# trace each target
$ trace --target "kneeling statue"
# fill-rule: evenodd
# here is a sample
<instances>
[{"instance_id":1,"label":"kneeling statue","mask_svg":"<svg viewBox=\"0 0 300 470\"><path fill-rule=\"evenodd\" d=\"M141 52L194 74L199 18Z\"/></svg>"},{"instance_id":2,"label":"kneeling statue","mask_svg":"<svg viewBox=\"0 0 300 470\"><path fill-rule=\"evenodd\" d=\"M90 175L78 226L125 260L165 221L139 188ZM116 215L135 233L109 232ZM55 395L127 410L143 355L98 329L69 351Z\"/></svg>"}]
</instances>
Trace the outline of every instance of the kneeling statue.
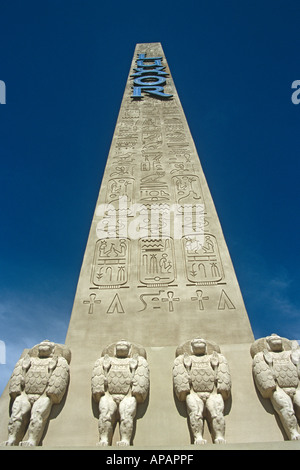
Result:
<instances>
[{"instance_id":1,"label":"kneeling statue","mask_svg":"<svg viewBox=\"0 0 300 470\"><path fill-rule=\"evenodd\" d=\"M120 446L129 446L132 438L134 420L136 413L138 403L142 403L146 400L149 390L149 370L145 350L140 346L121 340L109 346L102 352L102 356L95 363L92 376L92 394L94 399L99 405L99 423L98 423L100 439L98 445L105 446L111 445L114 426L117 420L120 422L120 435L121 439L116 444Z\"/></svg>"},{"instance_id":2,"label":"kneeling statue","mask_svg":"<svg viewBox=\"0 0 300 470\"><path fill-rule=\"evenodd\" d=\"M297 341L293 341L281 337L276 334L271 335L257 340L252 344L250 351L253 361L253 374L255 383L262 397L270 399L274 409L278 415L289 440L300 440L300 435L298 429L297 417L300 420L300 348Z\"/></svg>"},{"instance_id":3,"label":"kneeling statue","mask_svg":"<svg viewBox=\"0 0 300 470\"><path fill-rule=\"evenodd\" d=\"M204 421L205 417L211 424L213 441L215 443L225 443L225 433L224 402L230 397L231 389L231 379L228 364L225 358L220 352L219 346L212 342L208 342L202 338L196 338L185 343L177 348L173 369L173 380L174 388L177 398L181 401L185 401L195 444L204 444L207 442L203 437Z\"/></svg>"},{"instance_id":4,"label":"kneeling statue","mask_svg":"<svg viewBox=\"0 0 300 470\"><path fill-rule=\"evenodd\" d=\"M30 349L26 355L18 361L16 365L10 380L9 389L10 396L13 401L11 416L9 421L8 430L8 439L0 445L8 446L35 446L39 445L53 405L60 403L66 391L69 380L69 365L71 357L70 351L66 346L54 343L48 340L44 340L39 344ZM28 440L22 440L28 427Z\"/></svg>"}]
</instances>

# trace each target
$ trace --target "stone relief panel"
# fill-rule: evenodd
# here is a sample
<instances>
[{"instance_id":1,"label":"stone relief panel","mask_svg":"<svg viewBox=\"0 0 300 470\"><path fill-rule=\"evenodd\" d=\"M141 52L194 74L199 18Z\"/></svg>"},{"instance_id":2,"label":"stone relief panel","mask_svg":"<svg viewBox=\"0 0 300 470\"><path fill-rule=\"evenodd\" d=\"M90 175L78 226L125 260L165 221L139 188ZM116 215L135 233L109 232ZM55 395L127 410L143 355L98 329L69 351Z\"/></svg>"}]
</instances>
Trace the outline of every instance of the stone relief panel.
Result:
<instances>
[{"instance_id":1,"label":"stone relief panel","mask_svg":"<svg viewBox=\"0 0 300 470\"><path fill-rule=\"evenodd\" d=\"M125 312L124 307L121 301L120 297L117 292L113 297L112 301L110 303L108 308L106 312L108 314L115 314L113 313L124 314Z\"/></svg>"},{"instance_id":2,"label":"stone relief panel","mask_svg":"<svg viewBox=\"0 0 300 470\"><path fill-rule=\"evenodd\" d=\"M140 303L140 307L139 312L142 312L146 310L158 310L162 309L171 313L176 310L176 306L181 300L174 290L159 289L156 291L152 291L143 293L139 295Z\"/></svg>"},{"instance_id":3,"label":"stone relief panel","mask_svg":"<svg viewBox=\"0 0 300 470\"><path fill-rule=\"evenodd\" d=\"M224 279L223 268L216 238L214 235L205 233L204 235L187 235L182 238L184 258L185 258L186 274L188 281L197 285L213 285L218 283Z\"/></svg>"},{"instance_id":4,"label":"stone relief panel","mask_svg":"<svg viewBox=\"0 0 300 470\"><path fill-rule=\"evenodd\" d=\"M170 161L171 167L173 168L170 172L171 175L176 174L182 175L186 174L190 174L190 173L195 171L194 166L190 161L186 162L187 161L179 161L175 160L177 161Z\"/></svg>"},{"instance_id":5,"label":"stone relief panel","mask_svg":"<svg viewBox=\"0 0 300 470\"><path fill-rule=\"evenodd\" d=\"M39 344L30 349L26 355L18 361L14 369L9 385L9 391L11 399L13 403L8 429L8 439L0 445L5 446L15 446L17 445L26 447L39 445L44 431L53 405L60 403L65 395L69 381L69 365L71 358L71 352L66 346L54 343L48 340L44 340ZM25 435L28 431L28 436L26 440L22 440Z\"/></svg>"},{"instance_id":6,"label":"stone relief panel","mask_svg":"<svg viewBox=\"0 0 300 470\"><path fill-rule=\"evenodd\" d=\"M171 195L168 182L164 178L167 172L161 171L157 171L157 172L146 176L141 178L140 183L140 202L143 204L160 202L163 203L170 201Z\"/></svg>"},{"instance_id":7,"label":"stone relief panel","mask_svg":"<svg viewBox=\"0 0 300 470\"><path fill-rule=\"evenodd\" d=\"M142 111L142 117L146 117L157 118L160 116L160 110L159 103L153 100L151 101L146 101L141 103Z\"/></svg>"},{"instance_id":8,"label":"stone relief panel","mask_svg":"<svg viewBox=\"0 0 300 470\"><path fill-rule=\"evenodd\" d=\"M198 305L198 310L203 311L207 309L211 309L215 312L220 311L235 310L236 308L232 301L223 288L213 302L207 294L207 290L197 289L194 295L190 297L192 302L196 305Z\"/></svg>"},{"instance_id":9,"label":"stone relief panel","mask_svg":"<svg viewBox=\"0 0 300 470\"><path fill-rule=\"evenodd\" d=\"M130 106L129 104L127 108L125 103L123 110L123 116L122 114L123 119L128 120L138 120L140 117L140 110L138 106L134 106L130 101Z\"/></svg>"},{"instance_id":10,"label":"stone relief panel","mask_svg":"<svg viewBox=\"0 0 300 470\"><path fill-rule=\"evenodd\" d=\"M219 346L212 342L199 337L185 343L177 348L176 353L176 357L173 367L173 380L174 390L179 401L185 401L189 418L190 425L194 440L194 444L205 444L206 440L203 438L204 420L208 420L212 434L213 442L218 444L225 443L225 429L224 404L229 398L231 394L231 378L228 363L226 359L221 353Z\"/></svg>"},{"instance_id":11,"label":"stone relief panel","mask_svg":"<svg viewBox=\"0 0 300 470\"><path fill-rule=\"evenodd\" d=\"M127 136L128 137L118 138L117 136L115 143L116 149L120 151L123 150L134 150L136 147L138 142L138 138L136 134L135 135Z\"/></svg>"},{"instance_id":12,"label":"stone relief panel","mask_svg":"<svg viewBox=\"0 0 300 470\"><path fill-rule=\"evenodd\" d=\"M179 131L184 131L184 126L181 118L177 116L166 116L164 120L165 129L167 136L168 134L169 133Z\"/></svg>"},{"instance_id":13,"label":"stone relief panel","mask_svg":"<svg viewBox=\"0 0 300 470\"><path fill-rule=\"evenodd\" d=\"M183 143L185 144L168 144L168 157L170 162L184 161L188 163L192 162L191 161L191 151L188 143Z\"/></svg>"},{"instance_id":14,"label":"stone relief panel","mask_svg":"<svg viewBox=\"0 0 300 470\"><path fill-rule=\"evenodd\" d=\"M93 398L99 405L99 446L111 446L115 422L119 421L120 441L116 443L119 446L128 446L131 444L134 426L134 420L136 413L138 404L144 403L148 395L150 382L146 351L142 346L134 344L124 340L120 340L104 349L101 356L95 363L92 375L92 394Z\"/></svg>"},{"instance_id":15,"label":"stone relief panel","mask_svg":"<svg viewBox=\"0 0 300 470\"><path fill-rule=\"evenodd\" d=\"M300 440L298 421L300 418L300 393L299 382L300 360L300 348L298 342L289 340L281 337L276 334L271 335L257 340L252 344L250 351L253 361L253 375L256 386L263 398L270 399L274 409L278 415L289 440Z\"/></svg>"},{"instance_id":16,"label":"stone relief panel","mask_svg":"<svg viewBox=\"0 0 300 470\"><path fill-rule=\"evenodd\" d=\"M134 119L129 119L128 117L125 119L120 120L118 128L116 132L119 137L126 137L131 134L136 135L139 129L139 120L138 118Z\"/></svg>"},{"instance_id":17,"label":"stone relief panel","mask_svg":"<svg viewBox=\"0 0 300 470\"><path fill-rule=\"evenodd\" d=\"M163 153L158 151L154 152L152 152L142 151L142 155L141 156L142 158L140 166L140 170L143 172L147 172L151 171L157 173L155 172L159 172L163 171L163 167L161 161L163 154Z\"/></svg>"},{"instance_id":18,"label":"stone relief panel","mask_svg":"<svg viewBox=\"0 0 300 470\"><path fill-rule=\"evenodd\" d=\"M131 160L124 158L119 158L118 161L112 163L111 168L111 172L109 175L110 177L117 178L132 177L135 164L134 165L132 158Z\"/></svg>"},{"instance_id":19,"label":"stone relief panel","mask_svg":"<svg viewBox=\"0 0 300 470\"><path fill-rule=\"evenodd\" d=\"M111 203L119 203L119 198L123 197L127 197L128 204L133 202L134 200L135 182L134 178L130 177L123 177L119 178L113 178L108 181L106 199L106 203L110 204Z\"/></svg>"},{"instance_id":20,"label":"stone relief panel","mask_svg":"<svg viewBox=\"0 0 300 470\"><path fill-rule=\"evenodd\" d=\"M153 129L147 130L149 129L143 129L142 132L142 140L143 150L155 150L160 148L163 142L163 137L160 128L156 128L158 129Z\"/></svg>"},{"instance_id":21,"label":"stone relief panel","mask_svg":"<svg viewBox=\"0 0 300 470\"><path fill-rule=\"evenodd\" d=\"M175 188L176 202L181 205L184 204L199 204L203 203L202 191L199 178L197 175L187 174L177 175L172 177L174 188Z\"/></svg>"},{"instance_id":22,"label":"stone relief panel","mask_svg":"<svg viewBox=\"0 0 300 470\"><path fill-rule=\"evenodd\" d=\"M178 105L175 98L171 99L173 100L164 101L162 104L162 112L164 116L172 114L180 116L181 115L179 106Z\"/></svg>"},{"instance_id":23,"label":"stone relief panel","mask_svg":"<svg viewBox=\"0 0 300 470\"><path fill-rule=\"evenodd\" d=\"M176 294L174 291L168 290L165 295L161 300L167 304L169 313L170 312L173 312L175 308L175 304L181 300L180 297L176 296Z\"/></svg>"},{"instance_id":24,"label":"stone relief panel","mask_svg":"<svg viewBox=\"0 0 300 470\"><path fill-rule=\"evenodd\" d=\"M160 238L143 238L139 240L139 279L141 283L147 286L164 286L173 283L176 277L175 255L173 239L169 237L164 237Z\"/></svg>"},{"instance_id":25,"label":"stone relief panel","mask_svg":"<svg viewBox=\"0 0 300 470\"><path fill-rule=\"evenodd\" d=\"M128 281L130 253L129 246L130 241L126 238L108 238L98 240L96 243L91 280L93 285L102 288L124 287Z\"/></svg>"},{"instance_id":26,"label":"stone relief panel","mask_svg":"<svg viewBox=\"0 0 300 470\"><path fill-rule=\"evenodd\" d=\"M101 299L98 299L96 294L95 293L91 293L88 299L83 300L83 304L88 305L88 314L94 314L95 310L95 306L98 304L101 304Z\"/></svg>"}]
</instances>

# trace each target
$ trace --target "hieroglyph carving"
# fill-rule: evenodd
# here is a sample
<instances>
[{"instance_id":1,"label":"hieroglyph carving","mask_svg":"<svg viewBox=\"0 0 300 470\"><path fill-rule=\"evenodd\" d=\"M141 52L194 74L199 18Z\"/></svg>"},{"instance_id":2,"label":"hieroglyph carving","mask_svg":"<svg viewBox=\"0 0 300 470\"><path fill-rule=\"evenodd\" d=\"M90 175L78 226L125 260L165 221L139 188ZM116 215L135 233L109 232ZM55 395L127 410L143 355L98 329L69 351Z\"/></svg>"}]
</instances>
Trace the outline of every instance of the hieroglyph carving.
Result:
<instances>
[{"instance_id":1,"label":"hieroglyph carving","mask_svg":"<svg viewBox=\"0 0 300 470\"><path fill-rule=\"evenodd\" d=\"M163 179L166 172L160 171L156 173L142 178L141 177L140 184L140 199L141 203L155 203L160 202L162 203L170 201L170 196L169 187L167 181Z\"/></svg>"},{"instance_id":2,"label":"hieroglyph carving","mask_svg":"<svg viewBox=\"0 0 300 470\"><path fill-rule=\"evenodd\" d=\"M104 288L121 287L125 285L128 280L129 258L129 240L125 238L109 238L98 240L96 244L92 273L92 282L94 286L98 286L98 288Z\"/></svg>"},{"instance_id":3,"label":"hieroglyph carving","mask_svg":"<svg viewBox=\"0 0 300 470\"><path fill-rule=\"evenodd\" d=\"M129 446L131 441L133 430L134 418L136 414L137 404L142 403L146 400L149 389L149 370L145 350L140 346L122 340L107 347L102 353L102 357L97 360L94 367L92 377L92 394L94 399L99 405L99 432L100 440L98 445L105 446L111 445L114 425L118 419L120 423L120 440L116 445L123 446Z\"/></svg>"},{"instance_id":4,"label":"hieroglyph carving","mask_svg":"<svg viewBox=\"0 0 300 470\"><path fill-rule=\"evenodd\" d=\"M256 386L261 394L264 398L269 398L275 411L278 415L285 430L289 440L300 440L300 435L298 429L297 419L300 419L300 390L299 386L300 364L300 348L297 342L282 338L275 333L270 336L257 340L252 344L250 352L253 359L253 374Z\"/></svg>"},{"instance_id":5,"label":"hieroglyph carving","mask_svg":"<svg viewBox=\"0 0 300 470\"><path fill-rule=\"evenodd\" d=\"M182 175L177 175L172 178L173 180L174 186L176 190L176 199L179 204L193 204L197 203L198 204L203 201L201 185L200 184L199 177L195 175L186 174Z\"/></svg>"},{"instance_id":6,"label":"hieroglyph carving","mask_svg":"<svg viewBox=\"0 0 300 470\"><path fill-rule=\"evenodd\" d=\"M64 346L45 340L31 349L26 355L17 362L10 381L9 390L10 395L13 402L12 411L8 427L8 440L1 445L12 446L18 445L23 446L38 446L42 436L51 411L52 405L60 403L66 391L69 380L69 364L71 357L70 350ZM28 440L22 441L26 431L28 425Z\"/></svg>"},{"instance_id":7,"label":"hieroglyph carving","mask_svg":"<svg viewBox=\"0 0 300 470\"><path fill-rule=\"evenodd\" d=\"M126 197L129 203L133 203L134 187L134 178L126 177L121 178L113 178L108 181L107 193L106 198L106 202L109 204L114 202L118 202L120 197Z\"/></svg>"},{"instance_id":8,"label":"hieroglyph carving","mask_svg":"<svg viewBox=\"0 0 300 470\"><path fill-rule=\"evenodd\" d=\"M174 281L176 276L174 247L173 240L169 237L162 238L144 238L140 239L139 247L140 249L140 280L144 285L151 286L167 285Z\"/></svg>"},{"instance_id":9,"label":"hieroglyph carving","mask_svg":"<svg viewBox=\"0 0 300 470\"><path fill-rule=\"evenodd\" d=\"M205 444L207 441L203 439L204 419L207 419L210 424L214 443L225 443L225 431L224 402L230 397L231 389L231 380L229 368L226 358L221 353L218 345L212 342L208 342L202 338L196 338L185 343L177 348L173 369L173 382L176 395L180 401L185 401L195 444Z\"/></svg>"},{"instance_id":10,"label":"hieroglyph carving","mask_svg":"<svg viewBox=\"0 0 300 470\"><path fill-rule=\"evenodd\" d=\"M195 283L197 285L213 285L219 283L224 277L223 268L216 238L214 235L205 233L205 235L201 234L199 243L196 235L191 236L187 235L182 238L186 269L186 274L187 278L191 283Z\"/></svg>"}]
</instances>

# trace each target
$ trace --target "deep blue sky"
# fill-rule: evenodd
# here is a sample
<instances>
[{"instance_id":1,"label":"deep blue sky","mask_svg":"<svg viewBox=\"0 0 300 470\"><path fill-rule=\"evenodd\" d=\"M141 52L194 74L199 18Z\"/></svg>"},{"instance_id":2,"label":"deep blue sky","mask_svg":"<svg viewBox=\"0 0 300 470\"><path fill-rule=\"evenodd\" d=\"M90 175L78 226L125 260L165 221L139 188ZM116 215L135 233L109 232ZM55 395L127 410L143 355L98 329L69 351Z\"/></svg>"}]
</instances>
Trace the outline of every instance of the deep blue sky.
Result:
<instances>
[{"instance_id":1,"label":"deep blue sky","mask_svg":"<svg viewBox=\"0 0 300 470\"><path fill-rule=\"evenodd\" d=\"M135 46L138 42L161 42L165 52L211 190L237 274L255 337L260 337L274 332L293 339L300 339L299 173L299 145L300 107L291 103L292 82L300 78L300 1L192 1L164 0L157 2L75 0L11 1L1 4L0 57L0 80L5 81L7 105L0 105L1 199L0 264L0 339L6 346L6 364L0 364L0 393L6 383L21 352L46 338L59 342L64 342L69 321L79 272L104 168Z\"/></svg>"}]
</instances>

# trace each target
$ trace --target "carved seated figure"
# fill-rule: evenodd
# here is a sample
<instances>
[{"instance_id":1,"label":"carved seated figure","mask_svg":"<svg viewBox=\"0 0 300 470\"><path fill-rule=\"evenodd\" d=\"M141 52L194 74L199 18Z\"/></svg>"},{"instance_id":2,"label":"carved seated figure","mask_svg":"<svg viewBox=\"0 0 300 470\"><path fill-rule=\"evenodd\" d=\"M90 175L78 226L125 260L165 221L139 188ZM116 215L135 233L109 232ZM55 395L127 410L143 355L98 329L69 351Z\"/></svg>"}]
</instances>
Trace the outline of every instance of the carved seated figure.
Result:
<instances>
[{"instance_id":1,"label":"carved seated figure","mask_svg":"<svg viewBox=\"0 0 300 470\"><path fill-rule=\"evenodd\" d=\"M201 338L197 338L183 344L177 348L173 369L173 382L176 395L180 401L186 401L186 405L188 413L195 444L205 444L207 441L203 439L204 417L209 421L211 425L214 443L225 443L225 437L224 401L230 397L231 389L231 379L227 361L221 353L219 348L215 343L209 342Z\"/></svg>"},{"instance_id":2,"label":"carved seated figure","mask_svg":"<svg viewBox=\"0 0 300 470\"><path fill-rule=\"evenodd\" d=\"M11 399L13 400L12 411L8 427L8 440L0 444L7 446L37 446L40 442L43 432L51 411L52 405L60 403L66 391L69 379L69 364L71 356L69 349L64 346L46 340L30 349L26 355L17 362L10 381L9 388ZM25 442L21 440L24 436L27 429L28 422L28 438Z\"/></svg>"},{"instance_id":3,"label":"carved seated figure","mask_svg":"<svg viewBox=\"0 0 300 470\"><path fill-rule=\"evenodd\" d=\"M132 437L134 420L138 403L143 403L148 395L149 387L149 372L145 349L141 347L122 340L107 347L102 353L102 357L97 360L94 367L92 377L92 394L94 399L99 405L99 432L100 440L98 445L105 446L111 445L114 426L118 419L120 422L120 434L121 440L116 444L120 446L129 446Z\"/></svg>"},{"instance_id":4,"label":"carved seated figure","mask_svg":"<svg viewBox=\"0 0 300 470\"><path fill-rule=\"evenodd\" d=\"M263 398L269 398L275 411L278 415L285 430L289 440L300 440L300 435L298 431L297 418L300 419L300 390L299 386L300 364L300 347L296 341L291 341L276 334L257 340L252 344L250 352L253 359L253 374L255 383Z\"/></svg>"}]
</instances>

